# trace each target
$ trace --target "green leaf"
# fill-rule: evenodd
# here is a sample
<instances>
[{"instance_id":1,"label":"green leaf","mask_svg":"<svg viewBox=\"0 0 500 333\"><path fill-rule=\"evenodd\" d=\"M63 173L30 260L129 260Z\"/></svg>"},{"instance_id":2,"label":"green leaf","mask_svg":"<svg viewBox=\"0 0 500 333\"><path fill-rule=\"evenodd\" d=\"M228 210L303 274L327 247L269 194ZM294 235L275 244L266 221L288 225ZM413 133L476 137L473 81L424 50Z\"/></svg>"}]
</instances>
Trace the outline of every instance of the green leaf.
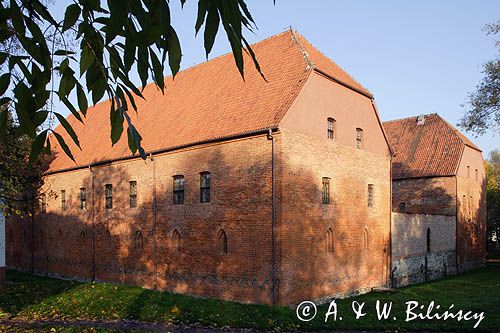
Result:
<instances>
[{"instance_id":1,"label":"green leaf","mask_svg":"<svg viewBox=\"0 0 500 333\"><path fill-rule=\"evenodd\" d=\"M63 32L69 29L75 25L80 15L81 11L81 10L78 4L74 3L70 5L66 8L66 9L63 26Z\"/></svg>"},{"instance_id":2,"label":"green leaf","mask_svg":"<svg viewBox=\"0 0 500 333\"><path fill-rule=\"evenodd\" d=\"M10 73L6 73L0 76L0 96L4 94L8 88L10 84Z\"/></svg>"},{"instance_id":3,"label":"green leaf","mask_svg":"<svg viewBox=\"0 0 500 333\"><path fill-rule=\"evenodd\" d=\"M114 146L119 140L123 132L123 123L124 119L123 114L123 110L121 106L118 106L115 111L113 107L110 108L110 113L111 133L111 137L112 145ZM117 103L121 103L118 98L117 99Z\"/></svg>"},{"instance_id":4,"label":"green leaf","mask_svg":"<svg viewBox=\"0 0 500 333\"><path fill-rule=\"evenodd\" d=\"M40 133L37 136L31 147L31 150L29 158L29 164L32 165L38 158L38 157L43 150L47 138L48 132L48 130L45 130Z\"/></svg>"},{"instance_id":5,"label":"green leaf","mask_svg":"<svg viewBox=\"0 0 500 333\"><path fill-rule=\"evenodd\" d=\"M87 110L88 108L88 104L85 92L84 92L83 88L79 83L77 86L77 98L80 111L82 114L86 115Z\"/></svg>"},{"instance_id":6,"label":"green leaf","mask_svg":"<svg viewBox=\"0 0 500 333\"><path fill-rule=\"evenodd\" d=\"M74 55L75 53L75 52L67 50L58 50L54 52L54 55L59 56L65 56Z\"/></svg>"},{"instance_id":7,"label":"green leaf","mask_svg":"<svg viewBox=\"0 0 500 333\"><path fill-rule=\"evenodd\" d=\"M80 75L83 75L90 67L94 62L95 58L88 44L83 41L82 43L83 45L80 60Z\"/></svg>"},{"instance_id":8,"label":"green leaf","mask_svg":"<svg viewBox=\"0 0 500 333\"><path fill-rule=\"evenodd\" d=\"M162 91L163 93L165 82L164 80L163 67L159 60L154 52L150 52L150 56L151 60L156 83Z\"/></svg>"},{"instance_id":9,"label":"green leaf","mask_svg":"<svg viewBox=\"0 0 500 333\"><path fill-rule=\"evenodd\" d=\"M198 5L198 9L197 20L195 26L195 35L197 35L199 31L205 20L208 4L208 0L199 0Z\"/></svg>"},{"instance_id":10,"label":"green leaf","mask_svg":"<svg viewBox=\"0 0 500 333\"><path fill-rule=\"evenodd\" d=\"M64 139L61 135L54 131L52 131L58 142L65 153L72 161L76 163L76 162L73 155L72 155L71 151L67 145Z\"/></svg>"},{"instance_id":11,"label":"green leaf","mask_svg":"<svg viewBox=\"0 0 500 333\"><path fill-rule=\"evenodd\" d=\"M211 6L208 10L207 18L205 26L204 37L204 45L206 53L207 59L213 47L218 30L219 25L220 21L218 10L215 6Z\"/></svg>"},{"instance_id":12,"label":"green leaf","mask_svg":"<svg viewBox=\"0 0 500 333\"><path fill-rule=\"evenodd\" d=\"M174 29L172 27L167 37L168 52L169 64L173 76L175 77L179 70L182 56L180 43L177 35Z\"/></svg>"},{"instance_id":13,"label":"green leaf","mask_svg":"<svg viewBox=\"0 0 500 333\"><path fill-rule=\"evenodd\" d=\"M148 48L146 47L138 47L138 56L137 67L143 88L146 86L149 75L148 69L149 70L148 64L149 66L148 55Z\"/></svg>"},{"instance_id":14,"label":"green leaf","mask_svg":"<svg viewBox=\"0 0 500 333\"><path fill-rule=\"evenodd\" d=\"M55 112L56 113L54 113L57 118L66 131L70 136L74 142L78 147L81 151L81 148L77 135L72 127L69 123L65 118L65 117L60 114Z\"/></svg>"},{"instance_id":15,"label":"green leaf","mask_svg":"<svg viewBox=\"0 0 500 333\"><path fill-rule=\"evenodd\" d=\"M81 117L79 113L75 108L72 103L70 103L68 99L64 96L59 96L60 99L70 111L81 123L83 123L83 119Z\"/></svg>"}]
</instances>

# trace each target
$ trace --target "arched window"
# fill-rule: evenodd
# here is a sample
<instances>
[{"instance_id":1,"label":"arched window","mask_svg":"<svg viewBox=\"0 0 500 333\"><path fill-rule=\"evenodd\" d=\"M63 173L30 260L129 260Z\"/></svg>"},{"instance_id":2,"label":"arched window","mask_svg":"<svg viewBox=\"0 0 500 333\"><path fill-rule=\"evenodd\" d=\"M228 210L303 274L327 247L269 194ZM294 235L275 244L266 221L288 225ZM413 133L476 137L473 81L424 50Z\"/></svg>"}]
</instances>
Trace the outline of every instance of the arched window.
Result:
<instances>
[{"instance_id":1,"label":"arched window","mask_svg":"<svg viewBox=\"0 0 500 333\"><path fill-rule=\"evenodd\" d=\"M363 231L363 248L364 250L368 250L369 246L369 241L368 232L366 228Z\"/></svg>"},{"instance_id":2,"label":"arched window","mask_svg":"<svg viewBox=\"0 0 500 333\"><path fill-rule=\"evenodd\" d=\"M177 251L180 251L181 241L181 236L178 230L176 229L175 229L172 234L172 241L173 249Z\"/></svg>"},{"instance_id":3,"label":"arched window","mask_svg":"<svg viewBox=\"0 0 500 333\"><path fill-rule=\"evenodd\" d=\"M359 128L356 128L356 148L361 149L363 148L363 129Z\"/></svg>"},{"instance_id":4,"label":"arched window","mask_svg":"<svg viewBox=\"0 0 500 333\"><path fill-rule=\"evenodd\" d=\"M227 236L224 230L222 229L221 229L218 234L218 237L220 249L220 253L223 254L227 254L228 252L228 243Z\"/></svg>"},{"instance_id":5,"label":"arched window","mask_svg":"<svg viewBox=\"0 0 500 333\"><path fill-rule=\"evenodd\" d=\"M143 236L141 231L137 231L135 234L135 249L139 251L143 250Z\"/></svg>"},{"instance_id":6,"label":"arched window","mask_svg":"<svg viewBox=\"0 0 500 333\"><path fill-rule=\"evenodd\" d=\"M331 228L330 227L327 231L327 252L334 252L334 247L333 232Z\"/></svg>"},{"instance_id":7,"label":"arched window","mask_svg":"<svg viewBox=\"0 0 500 333\"><path fill-rule=\"evenodd\" d=\"M431 232L430 228L427 228L426 239L426 246L427 252L431 252Z\"/></svg>"},{"instance_id":8,"label":"arched window","mask_svg":"<svg viewBox=\"0 0 500 333\"><path fill-rule=\"evenodd\" d=\"M331 118L328 118L327 121L327 138L333 140L335 137L335 132L336 128L335 127L336 123L335 119Z\"/></svg>"},{"instance_id":9,"label":"arched window","mask_svg":"<svg viewBox=\"0 0 500 333\"><path fill-rule=\"evenodd\" d=\"M84 231L81 231L80 236L80 245L83 249L85 246L86 239L85 238L86 236Z\"/></svg>"},{"instance_id":10,"label":"arched window","mask_svg":"<svg viewBox=\"0 0 500 333\"><path fill-rule=\"evenodd\" d=\"M106 245L109 249L111 247L112 243L112 239L111 234L109 230L110 229L107 229L105 235L105 239Z\"/></svg>"}]
</instances>

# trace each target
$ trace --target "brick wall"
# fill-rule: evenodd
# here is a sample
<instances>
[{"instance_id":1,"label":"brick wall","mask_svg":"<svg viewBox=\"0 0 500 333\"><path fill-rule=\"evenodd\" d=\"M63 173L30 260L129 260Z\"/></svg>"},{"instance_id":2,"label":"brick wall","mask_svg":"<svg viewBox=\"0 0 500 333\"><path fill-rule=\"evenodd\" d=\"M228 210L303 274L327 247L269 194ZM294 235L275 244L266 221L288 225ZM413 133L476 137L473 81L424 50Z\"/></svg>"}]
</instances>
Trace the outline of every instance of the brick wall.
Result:
<instances>
[{"instance_id":1,"label":"brick wall","mask_svg":"<svg viewBox=\"0 0 500 333\"><path fill-rule=\"evenodd\" d=\"M455 249L456 239L456 221L455 216L422 214L392 213L391 231L392 248L392 264L391 275L393 286L400 286L427 281L456 273L456 253ZM427 230L430 230L430 237L429 250L427 247Z\"/></svg>"},{"instance_id":2,"label":"brick wall","mask_svg":"<svg viewBox=\"0 0 500 333\"><path fill-rule=\"evenodd\" d=\"M280 211L279 244L281 258L280 265L280 300L286 303L297 303L305 299L316 299L368 290L373 287L383 286L387 284L389 273L390 183L390 160L388 156L338 144L335 140L304 135L283 129L280 143L282 167L279 171L281 179L278 189L281 203ZM330 204L322 204L322 177L330 177ZM373 207L367 205L367 184L374 184L374 194ZM333 252L327 250L327 240L328 228L332 230Z\"/></svg>"},{"instance_id":3,"label":"brick wall","mask_svg":"<svg viewBox=\"0 0 500 333\"><path fill-rule=\"evenodd\" d=\"M33 225L28 218L20 221L8 220L8 230L12 236L8 243L7 264L12 268L63 277L120 282L188 294L237 300L244 302L271 302L271 145L265 135L256 137L200 147L154 157L152 161L132 160L47 176L43 189L47 196L47 213L37 215ZM185 175L185 204L172 205L173 175ZM204 170L212 173L211 203L200 203L200 173ZM130 208L129 181L137 181L137 208ZM113 184L113 209L105 209L105 184ZM222 255L219 235L221 228L226 232L228 253ZM80 209L79 191L82 187L86 188L87 210ZM67 211L61 210L61 190L66 190ZM174 229L180 234L180 249L175 248L173 239Z\"/></svg>"},{"instance_id":4,"label":"brick wall","mask_svg":"<svg viewBox=\"0 0 500 333\"><path fill-rule=\"evenodd\" d=\"M392 185L392 211L395 212L417 214L455 215L456 211L456 182L455 177L450 177L416 178L411 179L393 180Z\"/></svg>"}]
</instances>

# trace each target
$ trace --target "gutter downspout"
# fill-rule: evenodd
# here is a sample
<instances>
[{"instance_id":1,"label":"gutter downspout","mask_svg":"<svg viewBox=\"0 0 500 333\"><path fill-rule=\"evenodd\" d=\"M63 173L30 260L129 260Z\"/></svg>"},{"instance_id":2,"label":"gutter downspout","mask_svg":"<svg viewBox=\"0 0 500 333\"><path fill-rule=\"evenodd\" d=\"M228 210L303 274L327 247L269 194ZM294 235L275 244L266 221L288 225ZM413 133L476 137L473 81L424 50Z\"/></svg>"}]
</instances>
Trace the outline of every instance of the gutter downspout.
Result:
<instances>
[{"instance_id":1,"label":"gutter downspout","mask_svg":"<svg viewBox=\"0 0 500 333\"><path fill-rule=\"evenodd\" d=\"M152 161L153 175L153 223L154 245L154 273L153 271L154 279L154 290L158 289L157 288L157 277L158 255L157 244L158 240L157 233L157 202L156 179L156 160L151 153L150 156L150 160Z\"/></svg>"},{"instance_id":2,"label":"gutter downspout","mask_svg":"<svg viewBox=\"0 0 500 333\"><path fill-rule=\"evenodd\" d=\"M92 213L91 211L92 217L92 242L91 246L92 256L92 281L96 281L96 266L95 245L95 180L94 173L92 169L92 166L89 166L89 170L91 174L91 179L92 179L91 183L92 189Z\"/></svg>"},{"instance_id":3,"label":"gutter downspout","mask_svg":"<svg viewBox=\"0 0 500 333\"><path fill-rule=\"evenodd\" d=\"M392 274L393 270L392 253L392 210L393 206L392 199L393 196L392 191L393 182L392 181L392 166L393 154L394 153L390 152L390 172L389 176L390 180L389 205L390 203L389 218L389 251L388 255L389 261L389 271L388 278L389 286L394 289L393 282L393 278Z\"/></svg>"},{"instance_id":4,"label":"gutter downspout","mask_svg":"<svg viewBox=\"0 0 500 333\"><path fill-rule=\"evenodd\" d=\"M271 127L268 131L267 139L271 141L271 165L272 187L272 196L271 200L272 212L272 231L271 235L272 245L272 303L276 305L279 301L279 289L277 276L277 272L276 265L277 267L276 250L276 220L275 197L275 143Z\"/></svg>"}]
</instances>

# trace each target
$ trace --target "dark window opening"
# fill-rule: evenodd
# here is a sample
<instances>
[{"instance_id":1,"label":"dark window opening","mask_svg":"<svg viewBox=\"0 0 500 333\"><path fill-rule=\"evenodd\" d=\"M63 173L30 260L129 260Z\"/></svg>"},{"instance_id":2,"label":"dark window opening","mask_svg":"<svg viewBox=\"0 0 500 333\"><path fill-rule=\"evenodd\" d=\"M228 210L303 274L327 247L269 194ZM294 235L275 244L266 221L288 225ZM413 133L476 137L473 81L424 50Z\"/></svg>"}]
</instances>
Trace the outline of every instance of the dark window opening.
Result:
<instances>
[{"instance_id":1,"label":"dark window opening","mask_svg":"<svg viewBox=\"0 0 500 333\"><path fill-rule=\"evenodd\" d=\"M172 241L173 249L177 251L180 251L181 243L181 236L178 230L176 229L175 229L172 234Z\"/></svg>"},{"instance_id":2,"label":"dark window opening","mask_svg":"<svg viewBox=\"0 0 500 333\"><path fill-rule=\"evenodd\" d=\"M361 149L363 148L363 130L360 128L356 128L356 148Z\"/></svg>"},{"instance_id":3,"label":"dark window opening","mask_svg":"<svg viewBox=\"0 0 500 333\"><path fill-rule=\"evenodd\" d=\"M139 251L143 250L143 236L141 231L137 231L135 235L135 249Z\"/></svg>"},{"instance_id":4,"label":"dark window opening","mask_svg":"<svg viewBox=\"0 0 500 333\"><path fill-rule=\"evenodd\" d=\"M406 202L400 202L399 207L400 211L405 212L407 207L406 204Z\"/></svg>"},{"instance_id":5,"label":"dark window opening","mask_svg":"<svg viewBox=\"0 0 500 333\"><path fill-rule=\"evenodd\" d=\"M334 252L334 245L333 236L333 232L331 228L330 227L327 231L327 252Z\"/></svg>"},{"instance_id":6,"label":"dark window opening","mask_svg":"<svg viewBox=\"0 0 500 333\"><path fill-rule=\"evenodd\" d=\"M80 236L80 245L83 249L85 247L86 243L86 236L84 231L81 231Z\"/></svg>"},{"instance_id":7,"label":"dark window opening","mask_svg":"<svg viewBox=\"0 0 500 333\"><path fill-rule=\"evenodd\" d=\"M228 254L228 243L227 236L224 230L221 229L219 232L218 238L219 238L220 249L220 253L226 255L224 254Z\"/></svg>"},{"instance_id":8,"label":"dark window opening","mask_svg":"<svg viewBox=\"0 0 500 333\"><path fill-rule=\"evenodd\" d=\"M65 190L61 190L61 208L64 212L67 208L66 199L66 192Z\"/></svg>"},{"instance_id":9,"label":"dark window opening","mask_svg":"<svg viewBox=\"0 0 500 333\"><path fill-rule=\"evenodd\" d=\"M322 203L325 204L329 204L330 202L330 178L326 177L323 177L322 180Z\"/></svg>"},{"instance_id":10,"label":"dark window opening","mask_svg":"<svg viewBox=\"0 0 500 333\"><path fill-rule=\"evenodd\" d=\"M368 250L369 246L369 241L368 232L365 228L363 231L363 248L364 250Z\"/></svg>"},{"instance_id":11,"label":"dark window opening","mask_svg":"<svg viewBox=\"0 0 500 333\"><path fill-rule=\"evenodd\" d=\"M86 188L80 188L80 209L85 210L86 210Z\"/></svg>"},{"instance_id":12,"label":"dark window opening","mask_svg":"<svg viewBox=\"0 0 500 333\"><path fill-rule=\"evenodd\" d=\"M327 121L327 138L330 139L334 139L335 137L335 125L336 121L332 118L328 118Z\"/></svg>"},{"instance_id":13,"label":"dark window opening","mask_svg":"<svg viewBox=\"0 0 500 333\"><path fill-rule=\"evenodd\" d=\"M105 187L105 207L106 209L110 209L113 208L113 200L112 185L110 184L106 184Z\"/></svg>"},{"instance_id":14,"label":"dark window opening","mask_svg":"<svg viewBox=\"0 0 500 333\"><path fill-rule=\"evenodd\" d=\"M427 252L431 252L431 232L430 228L427 228L426 239L426 246Z\"/></svg>"},{"instance_id":15,"label":"dark window opening","mask_svg":"<svg viewBox=\"0 0 500 333\"><path fill-rule=\"evenodd\" d=\"M183 204L184 202L184 195L185 185L184 176L180 175L173 177L173 204Z\"/></svg>"},{"instance_id":16,"label":"dark window opening","mask_svg":"<svg viewBox=\"0 0 500 333\"><path fill-rule=\"evenodd\" d=\"M137 182L135 181L130 181L130 208L134 208L137 207Z\"/></svg>"},{"instance_id":17,"label":"dark window opening","mask_svg":"<svg viewBox=\"0 0 500 333\"><path fill-rule=\"evenodd\" d=\"M210 193L211 181L211 174L208 172L202 172L200 175L200 201L201 203L205 203L210 202L211 197Z\"/></svg>"},{"instance_id":18,"label":"dark window opening","mask_svg":"<svg viewBox=\"0 0 500 333\"><path fill-rule=\"evenodd\" d=\"M46 194L41 194L41 213L46 213Z\"/></svg>"},{"instance_id":19,"label":"dark window opening","mask_svg":"<svg viewBox=\"0 0 500 333\"><path fill-rule=\"evenodd\" d=\"M368 184L368 192L367 201L368 207L373 207L374 195L374 185L372 184Z\"/></svg>"}]
</instances>

